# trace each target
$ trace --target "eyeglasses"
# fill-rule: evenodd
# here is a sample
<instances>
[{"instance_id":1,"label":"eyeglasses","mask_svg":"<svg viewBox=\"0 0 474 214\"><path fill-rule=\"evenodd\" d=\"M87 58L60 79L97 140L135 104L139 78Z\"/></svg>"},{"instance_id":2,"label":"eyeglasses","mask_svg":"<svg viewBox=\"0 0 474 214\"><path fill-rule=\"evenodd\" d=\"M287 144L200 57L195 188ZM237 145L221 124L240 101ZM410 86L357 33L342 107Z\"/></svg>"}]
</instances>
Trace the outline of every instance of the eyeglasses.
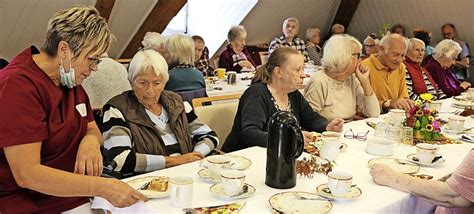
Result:
<instances>
[{"instance_id":1,"label":"eyeglasses","mask_svg":"<svg viewBox=\"0 0 474 214\"><path fill-rule=\"evenodd\" d=\"M359 132L358 134L354 134L353 130L351 129L348 130L344 133L344 137L350 139L356 139L360 141L365 141L367 140L367 136L369 132L369 129L368 131L364 133L365 132Z\"/></svg>"},{"instance_id":2,"label":"eyeglasses","mask_svg":"<svg viewBox=\"0 0 474 214\"><path fill-rule=\"evenodd\" d=\"M361 59L361 53L352 53L352 57L353 56L357 59Z\"/></svg>"}]
</instances>

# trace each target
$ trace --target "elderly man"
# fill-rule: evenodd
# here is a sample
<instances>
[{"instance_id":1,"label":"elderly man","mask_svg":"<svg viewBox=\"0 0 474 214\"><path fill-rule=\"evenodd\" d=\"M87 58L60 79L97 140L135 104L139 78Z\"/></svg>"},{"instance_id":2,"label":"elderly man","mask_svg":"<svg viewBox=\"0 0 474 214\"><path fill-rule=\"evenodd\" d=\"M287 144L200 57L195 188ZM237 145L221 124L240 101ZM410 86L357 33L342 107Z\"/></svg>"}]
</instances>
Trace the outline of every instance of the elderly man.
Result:
<instances>
[{"instance_id":1,"label":"elderly man","mask_svg":"<svg viewBox=\"0 0 474 214\"><path fill-rule=\"evenodd\" d=\"M408 94L405 77L406 73L406 67L402 62L404 61L407 50L407 42L405 38L397 34L390 34L385 36L381 39L378 54L373 54L368 58L362 61L362 64L369 67L370 71L370 79L372 87L379 101L382 111L383 112L387 112L391 109L401 109L408 111L414 106L414 102L408 98Z\"/></svg>"},{"instance_id":2,"label":"elderly man","mask_svg":"<svg viewBox=\"0 0 474 214\"><path fill-rule=\"evenodd\" d=\"M331 33L332 35L343 34L345 33L345 27L343 25L339 24L335 23L337 24L334 24L331 28Z\"/></svg>"},{"instance_id":3,"label":"elderly man","mask_svg":"<svg viewBox=\"0 0 474 214\"><path fill-rule=\"evenodd\" d=\"M463 80L468 78L469 59L470 57L469 45L465 42L457 38L456 39L457 32L455 26L451 23L445 23L441 28L442 34L445 40L446 39L450 39L455 41L458 42L462 49L461 53L459 55L456 60L454 65L455 67L455 72L458 79Z\"/></svg>"},{"instance_id":4,"label":"elderly man","mask_svg":"<svg viewBox=\"0 0 474 214\"><path fill-rule=\"evenodd\" d=\"M304 40L301 39L297 37L297 35L299 31L299 21L294 17L290 17L285 20L283 24L282 29L283 35L277 38L274 38L270 44L269 49L269 53L271 53L276 49L284 46L293 48L299 51L304 57L304 61L307 62L309 58Z\"/></svg>"},{"instance_id":5,"label":"elderly man","mask_svg":"<svg viewBox=\"0 0 474 214\"><path fill-rule=\"evenodd\" d=\"M194 41L195 47L195 67L203 73L203 75L213 76L213 71L214 69L210 66L209 55L209 51L207 47L205 46L205 42L203 38L201 36L195 35L191 37Z\"/></svg>"}]
</instances>

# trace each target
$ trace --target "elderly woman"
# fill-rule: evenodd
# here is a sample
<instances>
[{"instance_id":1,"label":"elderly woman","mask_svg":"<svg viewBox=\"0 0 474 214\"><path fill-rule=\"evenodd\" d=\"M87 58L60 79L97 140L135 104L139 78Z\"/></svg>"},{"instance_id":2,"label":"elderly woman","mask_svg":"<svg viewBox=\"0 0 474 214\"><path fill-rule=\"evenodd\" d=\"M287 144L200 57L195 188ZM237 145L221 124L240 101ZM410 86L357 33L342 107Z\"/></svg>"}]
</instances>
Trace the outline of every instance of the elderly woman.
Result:
<instances>
[{"instance_id":1,"label":"elderly woman","mask_svg":"<svg viewBox=\"0 0 474 214\"><path fill-rule=\"evenodd\" d=\"M251 57L249 52L245 47L245 40L247 35L246 31L243 26L234 26L229 30L228 35L228 40L229 44L227 45L225 50L220 54L219 61L219 68L226 68L227 71L235 71L239 73L244 69L247 70L255 70L256 66Z\"/></svg>"},{"instance_id":2,"label":"elderly woman","mask_svg":"<svg viewBox=\"0 0 474 214\"><path fill-rule=\"evenodd\" d=\"M474 213L474 170L472 170L474 166L474 150L471 149L465 158L462 162L446 181L434 180L425 180L413 177L409 175L400 173L395 171L385 164L374 164L371 168L370 172L376 184L387 186L401 191L406 192L425 199L437 206L435 213L439 214L444 213L470 214Z\"/></svg>"},{"instance_id":3,"label":"elderly woman","mask_svg":"<svg viewBox=\"0 0 474 214\"><path fill-rule=\"evenodd\" d=\"M104 125L106 129L103 134L105 140L104 146L108 151L109 156L114 173L112 175L119 177L125 177L170 167L202 159L214 149L218 143L218 139L213 131L206 125L200 122L189 104L185 103L178 94L163 89L168 80L168 67L163 57L157 52L153 50L145 50L137 53L133 58L129 66L129 73L128 78L131 84L132 89L114 97L104 106Z\"/></svg>"},{"instance_id":4,"label":"elderly woman","mask_svg":"<svg viewBox=\"0 0 474 214\"><path fill-rule=\"evenodd\" d=\"M421 64L423 60L425 49L425 45L423 41L419 39L415 38L411 38L408 43L408 47L405 61L404 62L407 68L406 79L407 88L409 96L412 100L416 100L420 94L426 93L430 93L435 97L439 99L446 97L442 91L438 90L438 87L429 73Z\"/></svg>"},{"instance_id":5,"label":"elderly woman","mask_svg":"<svg viewBox=\"0 0 474 214\"><path fill-rule=\"evenodd\" d=\"M0 213L56 213L63 212L84 204L81 209L90 209L89 196L100 196L120 207L132 205L139 200L146 200L146 197L119 180L101 178L102 166L102 157L100 151L102 140L99 129L94 121L88 97L80 84L95 70L100 61L99 57L109 48L112 36L105 19L99 16L99 12L94 7L76 7L57 12L49 22L43 47L39 49L33 46L26 49L14 58L8 66L0 72L0 115L1 120L0 131Z\"/></svg>"},{"instance_id":6,"label":"elderly woman","mask_svg":"<svg viewBox=\"0 0 474 214\"><path fill-rule=\"evenodd\" d=\"M444 93L448 97L456 96L460 94L469 88L471 84L467 82L461 82L457 79L455 75L453 66L455 62L457 57L461 51L461 48L458 43L452 40L446 39L436 45L434 52L432 56L427 57L425 64L425 68L429 71L435 82L438 86Z\"/></svg>"},{"instance_id":7,"label":"elderly woman","mask_svg":"<svg viewBox=\"0 0 474 214\"><path fill-rule=\"evenodd\" d=\"M375 54L378 53L378 49L379 41L378 39L372 37L372 35L370 35L366 37L363 42L364 52L363 60L364 59L370 57L371 54Z\"/></svg>"},{"instance_id":8,"label":"elderly woman","mask_svg":"<svg viewBox=\"0 0 474 214\"><path fill-rule=\"evenodd\" d=\"M326 43L324 49L325 54L322 60L323 65L323 69L316 72L311 78L305 89L304 96L314 110L330 120L340 117L346 120L352 120L358 111L362 113L367 117L375 117L380 115L380 109L377 98L371 87L369 77L369 70L364 66L360 65L360 54L362 46L358 40L351 36L347 35L333 35Z\"/></svg>"},{"instance_id":9,"label":"elderly woman","mask_svg":"<svg viewBox=\"0 0 474 214\"><path fill-rule=\"evenodd\" d=\"M166 43L166 48L170 54L171 60L169 64L169 79L166 84L165 89L171 91L176 92L191 91L201 89L205 89L204 77L202 73L194 67L194 63L195 51L194 41L190 37L186 35L174 34L169 37Z\"/></svg>"},{"instance_id":10,"label":"elderly woman","mask_svg":"<svg viewBox=\"0 0 474 214\"><path fill-rule=\"evenodd\" d=\"M303 80L306 76L304 72L304 58L299 51L289 47L280 47L270 54L268 62L260 67L256 74L257 81L246 90L240 99L237 112L231 132L222 148L224 151L229 152L253 146L259 146L266 147L268 135L268 121L273 114L278 111L289 111L294 115L302 128L306 130L303 133L306 143L311 140L311 135L308 131L313 131L322 132L326 130L341 132L344 120L340 119L335 119L329 122L328 120L312 110L308 103L297 89L303 88Z\"/></svg>"},{"instance_id":11,"label":"elderly woman","mask_svg":"<svg viewBox=\"0 0 474 214\"><path fill-rule=\"evenodd\" d=\"M307 41L306 42L306 46L309 58L309 59L313 61L314 65L321 65L322 52L322 48L319 46L320 40L320 30L317 28L310 28L306 30L306 37Z\"/></svg>"}]
</instances>

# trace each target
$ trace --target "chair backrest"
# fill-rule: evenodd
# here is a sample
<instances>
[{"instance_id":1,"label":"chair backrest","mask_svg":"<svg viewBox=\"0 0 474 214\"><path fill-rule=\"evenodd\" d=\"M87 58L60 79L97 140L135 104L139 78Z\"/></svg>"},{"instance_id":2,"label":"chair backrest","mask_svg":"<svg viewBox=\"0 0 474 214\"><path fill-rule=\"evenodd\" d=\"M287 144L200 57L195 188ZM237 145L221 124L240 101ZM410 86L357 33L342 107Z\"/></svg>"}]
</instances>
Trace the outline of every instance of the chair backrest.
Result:
<instances>
[{"instance_id":1,"label":"chair backrest","mask_svg":"<svg viewBox=\"0 0 474 214\"><path fill-rule=\"evenodd\" d=\"M177 93L182 97L183 101L187 101L191 106L192 104L192 100L195 98L207 97L207 93L205 88L201 88L203 89L199 89L190 91L186 91L176 92Z\"/></svg>"},{"instance_id":2,"label":"chair backrest","mask_svg":"<svg viewBox=\"0 0 474 214\"><path fill-rule=\"evenodd\" d=\"M229 94L227 95L221 95L217 96L207 97L196 98L192 100L192 105L193 107L197 107L204 106L204 104L211 103L215 101L220 101L235 100L239 100L242 94Z\"/></svg>"},{"instance_id":3,"label":"chair backrest","mask_svg":"<svg viewBox=\"0 0 474 214\"><path fill-rule=\"evenodd\" d=\"M238 105L238 101L231 101L233 102L228 102L207 106L202 106L193 108L196 115L197 115L199 120L208 125L211 129L215 131L217 135L219 140L219 144L216 148L220 150L226 138L229 134L232 128L235 116L237 111Z\"/></svg>"}]
</instances>

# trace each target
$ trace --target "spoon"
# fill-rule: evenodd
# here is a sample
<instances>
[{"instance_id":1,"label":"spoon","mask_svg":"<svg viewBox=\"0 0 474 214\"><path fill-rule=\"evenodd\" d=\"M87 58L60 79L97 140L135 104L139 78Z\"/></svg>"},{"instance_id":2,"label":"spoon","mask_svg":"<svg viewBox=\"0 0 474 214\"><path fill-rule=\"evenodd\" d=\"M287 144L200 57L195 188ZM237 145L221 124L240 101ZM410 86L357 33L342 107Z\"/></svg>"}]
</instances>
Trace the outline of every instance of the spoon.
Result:
<instances>
[{"instance_id":1,"label":"spoon","mask_svg":"<svg viewBox=\"0 0 474 214\"><path fill-rule=\"evenodd\" d=\"M229 197L231 197L231 198L239 196L244 194L248 192L249 190L249 188L247 184L245 184L240 192Z\"/></svg>"}]
</instances>

